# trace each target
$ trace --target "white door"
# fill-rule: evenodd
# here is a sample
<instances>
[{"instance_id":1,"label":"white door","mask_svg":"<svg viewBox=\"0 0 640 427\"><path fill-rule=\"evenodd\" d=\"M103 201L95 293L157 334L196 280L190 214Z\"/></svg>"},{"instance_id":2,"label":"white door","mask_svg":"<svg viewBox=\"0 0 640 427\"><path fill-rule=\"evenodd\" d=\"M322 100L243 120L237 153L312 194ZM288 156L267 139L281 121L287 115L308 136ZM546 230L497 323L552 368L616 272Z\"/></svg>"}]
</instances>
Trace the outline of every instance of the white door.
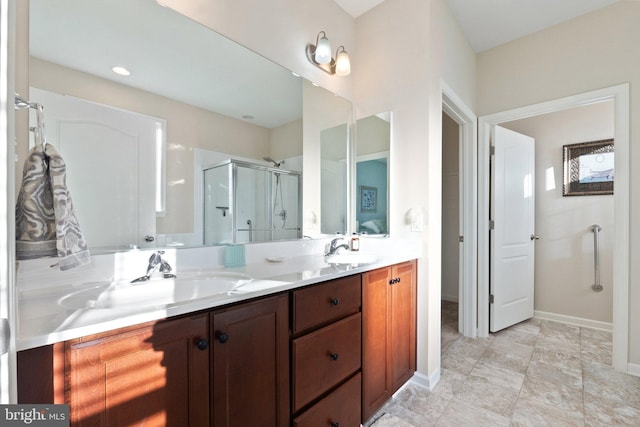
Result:
<instances>
[{"instance_id":1,"label":"white door","mask_svg":"<svg viewBox=\"0 0 640 427\"><path fill-rule=\"evenodd\" d=\"M533 138L496 126L493 141L495 149L491 167L491 218L493 222L493 228L491 232L490 305L490 331L495 332L532 317L534 313L534 251L535 233L534 190L535 142Z\"/></svg>"},{"instance_id":2,"label":"white door","mask_svg":"<svg viewBox=\"0 0 640 427\"><path fill-rule=\"evenodd\" d=\"M157 130L161 123L157 119L68 96L61 95L31 87L30 98L44 105L47 141L57 148L67 165L67 182L81 229L90 248L112 247L145 246L145 236L156 236L156 188L157 146Z\"/></svg>"}]
</instances>

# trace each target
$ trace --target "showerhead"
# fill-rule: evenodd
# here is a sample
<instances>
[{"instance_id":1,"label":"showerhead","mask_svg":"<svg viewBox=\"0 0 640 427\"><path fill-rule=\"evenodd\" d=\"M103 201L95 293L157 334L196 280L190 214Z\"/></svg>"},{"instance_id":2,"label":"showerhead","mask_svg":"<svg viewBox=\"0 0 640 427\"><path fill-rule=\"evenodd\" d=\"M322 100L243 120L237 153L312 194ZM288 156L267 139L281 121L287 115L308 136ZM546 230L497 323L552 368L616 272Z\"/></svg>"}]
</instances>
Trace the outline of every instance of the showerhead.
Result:
<instances>
[{"instance_id":1,"label":"showerhead","mask_svg":"<svg viewBox=\"0 0 640 427\"><path fill-rule=\"evenodd\" d=\"M270 157L263 157L263 160L273 163L274 167L278 168L279 167L285 163L285 161L283 160L279 162L277 162Z\"/></svg>"}]
</instances>

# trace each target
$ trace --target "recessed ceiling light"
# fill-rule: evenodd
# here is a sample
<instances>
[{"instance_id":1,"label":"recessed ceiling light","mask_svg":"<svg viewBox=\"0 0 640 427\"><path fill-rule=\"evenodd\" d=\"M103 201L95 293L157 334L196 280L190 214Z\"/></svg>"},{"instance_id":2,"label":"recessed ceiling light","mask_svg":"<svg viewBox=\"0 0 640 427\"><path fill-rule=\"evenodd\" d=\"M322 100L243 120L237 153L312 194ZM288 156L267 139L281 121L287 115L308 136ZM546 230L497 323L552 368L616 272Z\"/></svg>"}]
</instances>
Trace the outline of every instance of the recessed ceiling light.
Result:
<instances>
[{"instance_id":1,"label":"recessed ceiling light","mask_svg":"<svg viewBox=\"0 0 640 427\"><path fill-rule=\"evenodd\" d=\"M117 74L123 76L128 76L132 73L129 70L121 66L114 66L113 68L112 66L112 71Z\"/></svg>"}]
</instances>

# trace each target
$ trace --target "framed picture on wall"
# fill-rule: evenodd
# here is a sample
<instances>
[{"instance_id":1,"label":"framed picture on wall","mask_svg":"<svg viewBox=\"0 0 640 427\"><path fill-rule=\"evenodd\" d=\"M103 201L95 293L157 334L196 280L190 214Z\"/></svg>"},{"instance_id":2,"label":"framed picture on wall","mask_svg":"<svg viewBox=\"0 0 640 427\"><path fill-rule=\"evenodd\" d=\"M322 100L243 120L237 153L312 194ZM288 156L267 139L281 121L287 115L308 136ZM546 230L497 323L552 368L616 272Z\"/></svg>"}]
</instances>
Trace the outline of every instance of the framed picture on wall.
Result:
<instances>
[{"instance_id":1,"label":"framed picture on wall","mask_svg":"<svg viewBox=\"0 0 640 427\"><path fill-rule=\"evenodd\" d=\"M563 168L564 175L563 196L606 195L613 194L615 169L614 164L614 139L563 145Z\"/></svg>"},{"instance_id":2,"label":"framed picture on wall","mask_svg":"<svg viewBox=\"0 0 640 427\"><path fill-rule=\"evenodd\" d=\"M360 186L360 208L361 212L375 212L377 208L377 188L368 186Z\"/></svg>"}]
</instances>

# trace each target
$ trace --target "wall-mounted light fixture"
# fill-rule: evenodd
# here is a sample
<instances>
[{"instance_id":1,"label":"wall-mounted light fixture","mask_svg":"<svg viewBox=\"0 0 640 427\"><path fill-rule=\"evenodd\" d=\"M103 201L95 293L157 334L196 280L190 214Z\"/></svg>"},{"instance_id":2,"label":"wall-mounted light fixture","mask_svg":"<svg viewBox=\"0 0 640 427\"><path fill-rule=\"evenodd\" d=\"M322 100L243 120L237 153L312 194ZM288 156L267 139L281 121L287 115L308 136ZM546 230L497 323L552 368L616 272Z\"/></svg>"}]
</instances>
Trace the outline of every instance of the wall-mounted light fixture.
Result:
<instances>
[{"instance_id":1,"label":"wall-mounted light fixture","mask_svg":"<svg viewBox=\"0 0 640 427\"><path fill-rule=\"evenodd\" d=\"M332 50L328 39L324 31L320 31L317 36L316 45L308 44L306 48L306 55L309 62L331 75L336 75L345 76L349 74L351 70L350 65L350 59L344 47L345 46L339 46L336 52L336 59L332 58Z\"/></svg>"}]
</instances>

